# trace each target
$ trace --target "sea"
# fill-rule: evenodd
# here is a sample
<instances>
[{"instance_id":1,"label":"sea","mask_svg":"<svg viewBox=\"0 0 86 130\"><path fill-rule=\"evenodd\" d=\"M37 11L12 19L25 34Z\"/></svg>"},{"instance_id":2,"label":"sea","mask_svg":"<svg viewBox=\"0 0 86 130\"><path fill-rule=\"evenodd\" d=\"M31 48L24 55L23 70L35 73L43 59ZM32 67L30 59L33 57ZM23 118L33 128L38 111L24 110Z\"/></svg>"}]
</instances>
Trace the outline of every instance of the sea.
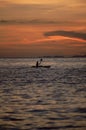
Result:
<instances>
[{"instance_id":1,"label":"sea","mask_svg":"<svg viewBox=\"0 0 86 130\"><path fill-rule=\"evenodd\" d=\"M38 58L1 58L0 61L0 130L86 130L86 58L43 58L42 65L49 65L52 67L48 68L39 68L31 67L35 65L37 60L41 60Z\"/></svg>"}]
</instances>

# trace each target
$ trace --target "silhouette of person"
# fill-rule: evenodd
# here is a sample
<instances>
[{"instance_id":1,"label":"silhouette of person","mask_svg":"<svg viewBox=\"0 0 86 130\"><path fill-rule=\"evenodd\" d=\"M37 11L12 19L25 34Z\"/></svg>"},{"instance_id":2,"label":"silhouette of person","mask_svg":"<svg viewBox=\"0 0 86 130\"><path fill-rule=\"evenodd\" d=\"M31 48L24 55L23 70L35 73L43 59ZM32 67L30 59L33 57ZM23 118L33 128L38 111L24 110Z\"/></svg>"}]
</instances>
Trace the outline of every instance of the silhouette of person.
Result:
<instances>
[{"instance_id":1,"label":"silhouette of person","mask_svg":"<svg viewBox=\"0 0 86 130\"><path fill-rule=\"evenodd\" d=\"M36 63L36 67L40 66L39 65L38 60Z\"/></svg>"},{"instance_id":2,"label":"silhouette of person","mask_svg":"<svg viewBox=\"0 0 86 130\"><path fill-rule=\"evenodd\" d=\"M39 67L42 61L43 61L42 57L39 62L37 60L36 65L36 67Z\"/></svg>"}]
</instances>

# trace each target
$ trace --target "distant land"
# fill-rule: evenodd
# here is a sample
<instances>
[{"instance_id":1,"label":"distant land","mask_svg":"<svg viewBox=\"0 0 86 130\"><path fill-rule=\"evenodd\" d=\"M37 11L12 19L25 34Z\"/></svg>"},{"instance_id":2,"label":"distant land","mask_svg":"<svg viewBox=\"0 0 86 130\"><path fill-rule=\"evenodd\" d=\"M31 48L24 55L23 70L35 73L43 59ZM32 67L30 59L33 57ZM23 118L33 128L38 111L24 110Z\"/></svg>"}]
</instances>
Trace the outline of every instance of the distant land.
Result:
<instances>
[{"instance_id":1,"label":"distant land","mask_svg":"<svg viewBox=\"0 0 86 130\"><path fill-rule=\"evenodd\" d=\"M86 58L86 55L75 55L71 57L77 57L75 58L81 57L82 58Z\"/></svg>"},{"instance_id":2,"label":"distant land","mask_svg":"<svg viewBox=\"0 0 86 130\"><path fill-rule=\"evenodd\" d=\"M86 58L86 55L74 55L72 56L32 56L20 57L0 57L0 59L5 58L15 58L13 59L18 58Z\"/></svg>"},{"instance_id":3,"label":"distant land","mask_svg":"<svg viewBox=\"0 0 86 130\"><path fill-rule=\"evenodd\" d=\"M72 56L42 56L45 58L86 58L86 55L74 55Z\"/></svg>"}]
</instances>

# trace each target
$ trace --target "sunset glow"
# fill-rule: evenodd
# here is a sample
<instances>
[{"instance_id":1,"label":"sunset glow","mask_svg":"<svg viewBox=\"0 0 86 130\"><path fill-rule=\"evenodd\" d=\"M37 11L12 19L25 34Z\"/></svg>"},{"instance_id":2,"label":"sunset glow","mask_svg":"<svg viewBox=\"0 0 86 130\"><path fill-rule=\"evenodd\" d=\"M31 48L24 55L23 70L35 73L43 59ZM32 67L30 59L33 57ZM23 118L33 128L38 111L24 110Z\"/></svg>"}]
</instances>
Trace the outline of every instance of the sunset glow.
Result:
<instances>
[{"instance_id":1,"label":"sunset glow","mask_svg":"<svg viewBox=\"0 0 86 130\"><path fill-rule=\"evenodd\" d=\"M65 0L42 0L44 1L38 0L9 0L0 0L0 57L24 57L35 56L56 55L68 55L66 56L75 55L81 55L86 54L86 5L86 1L84 0L75 0L71 1L67 0L65 3ZM50 36L45 36L48 32ZM52 33L57 32L57 34ZM60 32L63 34L58 34ZM67 32L69 32L68 36Z\"/></svg>"}]
</instances>

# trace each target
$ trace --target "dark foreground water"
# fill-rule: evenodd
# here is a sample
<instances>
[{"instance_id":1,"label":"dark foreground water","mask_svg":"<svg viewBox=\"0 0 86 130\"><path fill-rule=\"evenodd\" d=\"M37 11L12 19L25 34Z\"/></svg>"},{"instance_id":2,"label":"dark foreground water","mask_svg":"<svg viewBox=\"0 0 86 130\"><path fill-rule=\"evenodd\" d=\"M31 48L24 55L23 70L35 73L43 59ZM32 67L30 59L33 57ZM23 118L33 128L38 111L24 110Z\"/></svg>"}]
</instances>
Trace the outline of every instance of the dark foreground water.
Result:
<instances>
[{"instance_id":1,"label":"dark foreground water","mask_svg":"<svg viewBox=\"0 0 86 130\"><path fill-rule=\"evenodd\" d=\"M0 59L0 130L86 130L86 58L81 58L83 59L77 58L52 58L48 59L45 58L43 62L44 65L51 65L51 68L31 68L32 65L34 65L37 59Z\"/></svg>"}]
</instances>

